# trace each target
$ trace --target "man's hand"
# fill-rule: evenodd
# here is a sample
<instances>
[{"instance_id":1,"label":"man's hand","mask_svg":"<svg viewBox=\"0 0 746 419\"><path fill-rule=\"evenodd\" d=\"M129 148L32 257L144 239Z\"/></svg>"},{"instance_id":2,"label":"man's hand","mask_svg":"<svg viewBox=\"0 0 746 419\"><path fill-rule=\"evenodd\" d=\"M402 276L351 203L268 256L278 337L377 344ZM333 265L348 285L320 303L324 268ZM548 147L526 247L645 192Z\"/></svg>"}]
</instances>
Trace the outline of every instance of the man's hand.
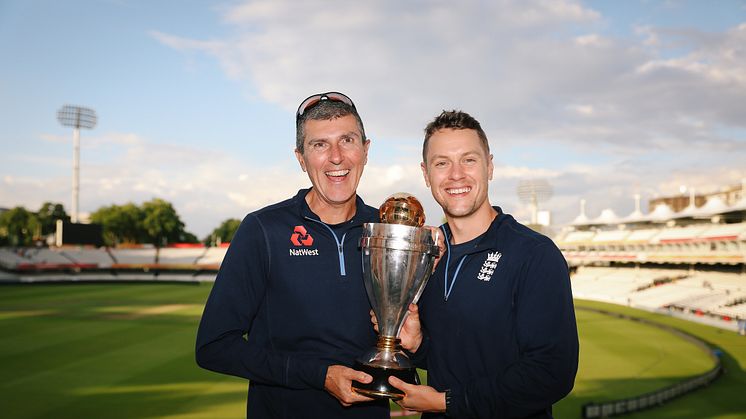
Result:
<instances>
[{"instance_id":1,"label":"man's hand","mask_svg":"<svg viewBox=\"0 0 746 419\"><path fill-rule=\"evenodd\" d=\"M433 265L433 272L434 272L438 264L445 253L447 248L445 242L444 235L440 228L431 226L423 226L430 230L431 236L434 242L439 248L439 254L435 261Z\"/></svg>"},{"instance_id":2,"label":"man's hand","mask_svg":"<svg viewBox=\"0 0 746 419\"><path fill-rule=\"evenodd\" d=\"M421 412L445 412L446 408L445 401L445 393L442 393L429 386L409 384L393 376L389 377L389 383L400 390L404 391L405 395L403 399L396 401L399 406L411 410Z\"/></svg>"},{"instance_id":3,"label":"man's hand","mask_svg":"<svg viewBox=\"0 0 746 419\"><path fill-rule=\"evenodd\" d=\"M399 337L402 348L412 353L416 352L422 341L422 334L418 310L418 306L415 304L410 304L407 316L402 327ZM375 331L379 333L377 318L373 310L370 311L371 321L374 326Z\"/></svg>"},{"instance_id":4,"label":"man's hand","mask_svg":"<svg viewBox=\"0 0 746 419\"><path fill-rule=\"evenodd\" d=\"M361 395L354 392L351 385L353 380L363 383L368 383L372 381L372 377L364 372L359 371L340 365L332 365L328 367L325 382L325 390L338 399L343 406L349 406L354 403L369 401L373 399Z\"/></svg>"}]
</instances>

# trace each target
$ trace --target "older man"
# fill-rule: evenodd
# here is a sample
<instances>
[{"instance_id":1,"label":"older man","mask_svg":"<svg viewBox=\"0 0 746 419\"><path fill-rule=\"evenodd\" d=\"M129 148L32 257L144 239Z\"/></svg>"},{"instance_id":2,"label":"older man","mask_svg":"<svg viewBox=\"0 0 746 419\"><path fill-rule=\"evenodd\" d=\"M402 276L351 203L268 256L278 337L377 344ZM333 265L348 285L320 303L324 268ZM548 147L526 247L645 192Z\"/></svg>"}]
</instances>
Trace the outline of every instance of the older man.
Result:
<instances>
[{"instance_id":1,"label":"older man","mask_svg":"<svg viewBox=\"0 0 746 419\"><path fill-rule=\"evenodd\" d=\"M232 240L204 310L197 337L196 357L199 365L210 370L250 379L246 416L253 418L381 418L390 416L387 403L368 399L351 391L351 380L370 382L371 376L349 368L357 356L375 343L375 334L370 326L368 314L370 307L363 284L358 244L363 223L377 221L377 210L365 204L355 193L366 162L370 142L366 137L361 119L352 101L345 94L331 92L309 96L299 107L296 116L297 133L295 154L302 170L307 173L313 187L301 190L292 198L248 214Z\"/></svg>"}]
</instances>

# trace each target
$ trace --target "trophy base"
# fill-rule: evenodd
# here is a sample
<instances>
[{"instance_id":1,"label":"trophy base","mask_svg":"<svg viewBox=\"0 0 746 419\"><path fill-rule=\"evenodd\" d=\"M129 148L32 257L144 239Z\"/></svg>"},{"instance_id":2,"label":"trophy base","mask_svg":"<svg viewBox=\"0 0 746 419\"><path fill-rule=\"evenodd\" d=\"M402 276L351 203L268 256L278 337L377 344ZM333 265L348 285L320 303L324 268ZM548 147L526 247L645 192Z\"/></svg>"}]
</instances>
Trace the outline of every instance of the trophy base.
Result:
<instances>
[{"instance_id":1,"label":"trophy base","mask_svg":"<svg viewBox=\"0 0 746 419\"><path fill-rule=\"evenodd\" d=\"M381 368L361 363L362 362L356 362L353 368L371 375L374 379L369 383L361 383L357 381L353 381L352 387L355 392L368 397L379 399L389 399L398 400L404 398L404 392L391 385L388 381L389 376L394 376L408 383L419 385L420 383L416 368L399 369Z\"/></svg>"}]
</instances>

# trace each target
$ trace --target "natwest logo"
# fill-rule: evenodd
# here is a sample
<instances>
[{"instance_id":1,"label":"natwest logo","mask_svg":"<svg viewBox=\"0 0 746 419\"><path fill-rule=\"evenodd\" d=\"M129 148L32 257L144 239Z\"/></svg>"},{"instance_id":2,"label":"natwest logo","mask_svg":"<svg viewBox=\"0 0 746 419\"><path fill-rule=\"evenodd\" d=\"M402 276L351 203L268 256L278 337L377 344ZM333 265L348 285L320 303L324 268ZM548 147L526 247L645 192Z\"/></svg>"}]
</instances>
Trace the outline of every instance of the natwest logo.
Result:
<instances>
[{"instance_id":1,"label":"natwest logo","mask_svg":"<svg viewBox=\"0 0 746 419\"><path fill-rule=\"evenodd\" d=\"M294 231L290 239L294 246L311 246L313 243L313 239L311 235L307 231L305 227L301 225L302 226L295 226Z\"/></svg>"}]
</instances>

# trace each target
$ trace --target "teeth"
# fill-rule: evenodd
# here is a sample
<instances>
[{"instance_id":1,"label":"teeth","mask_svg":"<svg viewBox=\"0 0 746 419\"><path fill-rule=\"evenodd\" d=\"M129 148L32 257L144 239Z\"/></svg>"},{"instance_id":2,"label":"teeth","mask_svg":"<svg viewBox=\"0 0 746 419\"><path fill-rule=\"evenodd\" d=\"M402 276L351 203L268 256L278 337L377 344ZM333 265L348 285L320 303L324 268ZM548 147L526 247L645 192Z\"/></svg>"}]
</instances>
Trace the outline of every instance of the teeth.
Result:
<instances>
[{"instance_id":1,"label":"teeth","mask_svg":"<svg viewBox=\"0 0 746 419\"><path fill-rule=\"evenodd\" d=\"M336 171L329 171L324 173L328 176L336 177L348 175L349 171L349 170L340 170Z\"/></svg>"},{"instance_id":2,"label":"teeth","mask_svg":"<svg viewBox=\"0 0 746 419\"><path fill-rule=\"evenodd\" d=\"M472 189L469 187L464 187L460 188L446 189L446 192L450 194L459 194L468 192Z\"/></svg>"}]
</instances>

